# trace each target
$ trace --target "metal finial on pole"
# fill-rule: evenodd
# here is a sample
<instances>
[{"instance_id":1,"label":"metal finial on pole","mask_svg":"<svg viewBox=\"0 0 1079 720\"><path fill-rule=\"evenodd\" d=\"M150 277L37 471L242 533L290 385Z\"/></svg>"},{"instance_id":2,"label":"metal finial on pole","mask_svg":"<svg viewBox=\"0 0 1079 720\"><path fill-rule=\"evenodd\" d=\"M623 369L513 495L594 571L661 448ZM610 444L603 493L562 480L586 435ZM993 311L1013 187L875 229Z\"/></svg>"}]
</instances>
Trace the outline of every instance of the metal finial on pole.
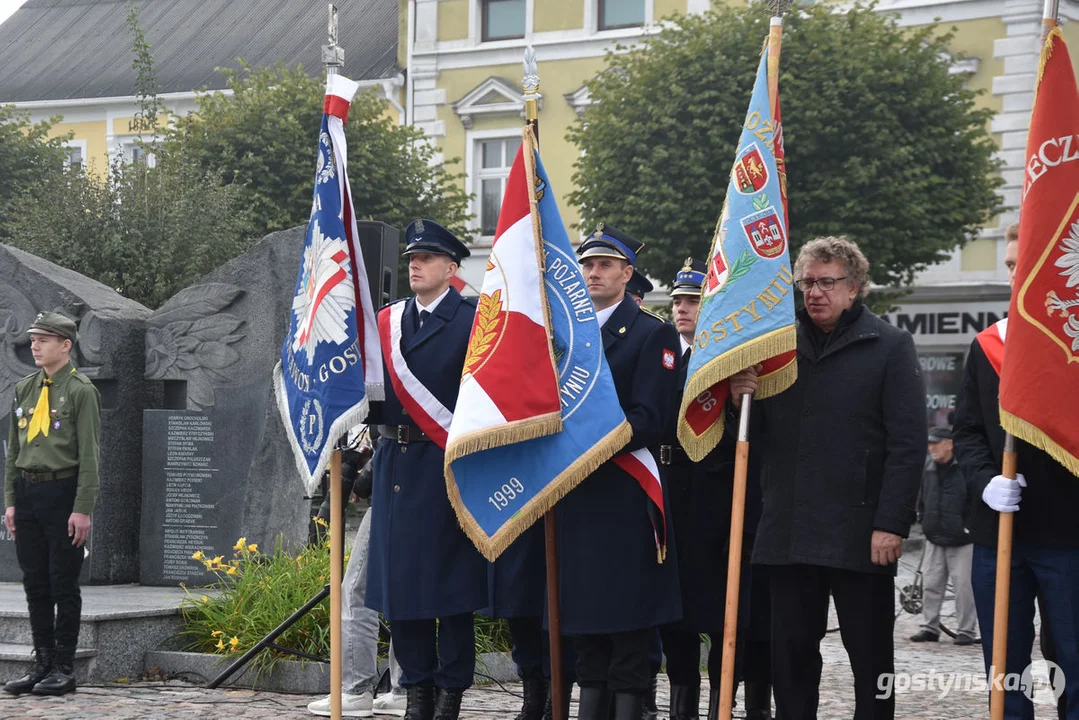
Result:
<instances>
[{"instance_id":1,"label":"metal finial on pole","mask_svg":"<svg viewBox=\"0 0 1079 720\"><path fill-rule=\"evenodd\" d=\"M787 11L793 3L792 0L768 0L768 6L770 9L773 17L782 17Z\"/></svg>"},{"instance_id":2,"label":"metal finial on pole","mask_svg":"<svg viewBox=\"0 0 1079 720\"><path fill-rule=\"evenodd\" d=\"M524 92L523 99L525 103L526 119L533 127L533 131L537 130L535 124L538 119L538 103L542 97L539 93L540 80L538 74L535 49L530 45L526 48L523 65L524 73L521 85Z\"/></svg>"},{"instance_id":3,"label":"metal finial on pole","mask_svg":"<svg viewBox=\"0 0 1079 720\"><path fill-rule=\"evenodd\" d=\"M326 69L327 74L337 74L344 63L344 49L338 45L338 14L337 7L331 2L328 6L328 20L327 31L328 43L322 47L322 61Z\"/></svg>"}]
</instances>

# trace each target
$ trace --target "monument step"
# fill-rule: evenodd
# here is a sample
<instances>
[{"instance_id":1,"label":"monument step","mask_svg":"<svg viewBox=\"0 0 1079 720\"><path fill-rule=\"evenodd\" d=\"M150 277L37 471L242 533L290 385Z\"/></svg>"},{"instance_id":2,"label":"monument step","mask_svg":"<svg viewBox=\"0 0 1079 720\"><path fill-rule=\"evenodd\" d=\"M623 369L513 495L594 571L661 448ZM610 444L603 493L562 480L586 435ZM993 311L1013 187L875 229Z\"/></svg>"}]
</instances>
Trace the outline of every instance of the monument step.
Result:
<instances>
[{"instance_id":1,"label":"monument step","mask_svg":"<svg viewBox=\"0 0 1079 720\"><path fill-rule=\"evenodd\" d=\"M142 674L144 654L149 650L172 649L178 645L176 636L183 626L180 605L186 594L185 589L174 587L148 587L136 585L108 585L82 587L83 607L79 646L94 654L85 660L77 660L80 681L93 683L138 677ZM32 640L24 592L20 583L0 583L0 647L15 646L31 648ZM3 663L12 662L0 657L0 668L5 668Z\"/></svg>"},{"instance_id":2,"label":"monument step","mask_svg":"<svg viewBox=\"0 0 1079 720\"><path fill-rule=\"evenodd\" d=\"M28 645L5 643L0 643L0 683L21 677L27 673L34 661L32 645ZM79 682L91 682L90 678L95 675L95 665L98 654L97 650L81 647L76 649L75 664L75 673Z\"/></svg>"}]
</instances>

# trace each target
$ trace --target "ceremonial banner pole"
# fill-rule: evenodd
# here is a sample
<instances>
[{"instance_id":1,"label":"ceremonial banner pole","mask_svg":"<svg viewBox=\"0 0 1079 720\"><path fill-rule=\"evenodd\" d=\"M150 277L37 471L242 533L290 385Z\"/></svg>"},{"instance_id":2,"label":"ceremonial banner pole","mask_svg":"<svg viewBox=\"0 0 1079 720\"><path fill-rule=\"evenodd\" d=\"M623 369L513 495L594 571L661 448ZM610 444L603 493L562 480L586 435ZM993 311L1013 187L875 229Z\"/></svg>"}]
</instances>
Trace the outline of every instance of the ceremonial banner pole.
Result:
<instances>
[{"instance_id":1,"label":"ceremonial banner pole","mask_svg":"<svg viewBox=\"0 0 1079 720\"><path fill-rule=\"evenodd\" d=\"M742 394L737 441L732 496L727 578L719 703L717 713L722 720L731 720L735 687L735 670L738 620L742 565L744 521L749 451L749 425L753 394ZM768 42L768 94L772 118L779 119L778 96L778 76L783 24L782 15L786 4L785 0L775 0L772 5L774 15L771 20Z\"/></svg>"},{"instance_id":2,"label":"ceremonial banner pole","mask_svg":"<svg viewBox=\"0 0 1079 720\"><path fill-rule=\"evenodd\" d=\"M551 671L550 686L553 720L568 720L564 715L566 691L563 680L561 637L557 528L556 511L554 506L544 514L545 558ZM525 53L522 87L526 114L526 122L531 128L538 144L539 138L538 103L540 96L538 71L534 49L529 45Z\"/></svg>"},{"instance_id":3,"label":"ceremonial banner pole","mask_svg":"<svg viewBox=\"0 0 1079 720\"><path fill-rule=\"evenodd\" d=\"M1003 720L1005 699L1004 682L1007 669L1007 647L1008 619L1010 604L1010 570L1013 542L1014 512L999 513L994 612L992 662L990 668L990 698L991 720ZM1006 433L1004 446L1002 474L1006 478L1015 479L1017 471L1017 458L1014 435ZM1039 53L1049 33L1057 26L1058 0L1044 0Z\"/></svg>"},{"instance_id":4,"label":"ceremonial banner pole","mask_svg":"<svg viewBox=\"0 0 1079 720\"><path fill-rule=\"evenodd\" d=\"M330 463L329 497L330 503L330 716L333 720L342 719L342 683L343 679L342 630L343 530L342 498L337 497L342 491L342 453L339 445L334 448ZM322 57L327 75L335 75L343 64L343 49L338 46L338 22L336 5L329 3L328 8L327 44L322 49Z\"/></svg>"}]
</instances>

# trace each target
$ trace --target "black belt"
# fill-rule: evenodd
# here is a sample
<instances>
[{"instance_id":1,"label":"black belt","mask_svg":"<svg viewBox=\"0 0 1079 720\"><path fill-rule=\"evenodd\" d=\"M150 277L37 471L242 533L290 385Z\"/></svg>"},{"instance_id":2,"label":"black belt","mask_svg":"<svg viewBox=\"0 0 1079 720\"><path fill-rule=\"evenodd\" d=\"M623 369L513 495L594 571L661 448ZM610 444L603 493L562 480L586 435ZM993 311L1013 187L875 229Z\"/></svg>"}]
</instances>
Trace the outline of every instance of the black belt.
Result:
<instances>
[{"instance_id":1,"label":"black belt","mask_svg":"<svg viewBox=\"0 0 1079 720\"><path fill-rule=\"evenodd\" d=\"M419 428L413 425L390 425L392 426L378 425L377 429L382 438L394 441L400 444L405 445L418 442L432 442L432 439Z\"/></svg>"},{"instance_id":2,"label":"black belt","mask_svg":"<svg viewBox=\"0 0 1079 720\"><path fill-rule=\"evenodd\" d=\"M668 466L690 462L688 455L684 449L679 445L660 445L659 449L660 453L659 462L661 465Z\"/></svg>"},{"instance_id":3,"label":"black belt","mask_svg":"<svg viewBox=\"0 0 1079 720\"><path fill-rule=\"evenodd\" d=\"M64 470L54 471L42 471L20 470L20 475L23 480L30 483L35 483L66 479L78 476L78 468L69 468Z\"/></svg>"}]
</instances>

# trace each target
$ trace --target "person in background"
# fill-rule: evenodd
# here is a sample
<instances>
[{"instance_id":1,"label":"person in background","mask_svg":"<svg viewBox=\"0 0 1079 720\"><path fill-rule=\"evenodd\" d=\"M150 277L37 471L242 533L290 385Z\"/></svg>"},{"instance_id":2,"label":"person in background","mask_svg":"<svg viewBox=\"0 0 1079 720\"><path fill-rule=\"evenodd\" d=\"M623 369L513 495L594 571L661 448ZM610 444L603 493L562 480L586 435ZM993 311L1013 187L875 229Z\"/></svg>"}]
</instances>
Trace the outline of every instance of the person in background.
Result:
<instances>
[{"instance_id":1,"label":"person in background","mask_svg":"<svg viewBox=\"0 0 1079 720\"><path fill-rule=\"evenodd\" d=\"M626 285L626 293L631 296L639 307L643 307L645 296L654 289L654 285L645 276L634 268L630 281Z\"/></svg>"},{"instance_id":2,"label":"person in background","mask_svg":"<svg viewBox=\"0 0 1079 720\"><path fill-rule=\"evenodd\" d=\"M923 475L922 492L923 517L922 526L926 539L923 562L923 623L920 631L909 638L913 642L937 642L940 635L940 613L949 578L954 586L958 628L953 644L967 646L977 643L977 620L971 578L973 547L967 522L970 512L970 501L967 482L954 456L951 427L939 426L931 429L928 436L928 447L932 458Z\"/></svg>"}]
</instances>

